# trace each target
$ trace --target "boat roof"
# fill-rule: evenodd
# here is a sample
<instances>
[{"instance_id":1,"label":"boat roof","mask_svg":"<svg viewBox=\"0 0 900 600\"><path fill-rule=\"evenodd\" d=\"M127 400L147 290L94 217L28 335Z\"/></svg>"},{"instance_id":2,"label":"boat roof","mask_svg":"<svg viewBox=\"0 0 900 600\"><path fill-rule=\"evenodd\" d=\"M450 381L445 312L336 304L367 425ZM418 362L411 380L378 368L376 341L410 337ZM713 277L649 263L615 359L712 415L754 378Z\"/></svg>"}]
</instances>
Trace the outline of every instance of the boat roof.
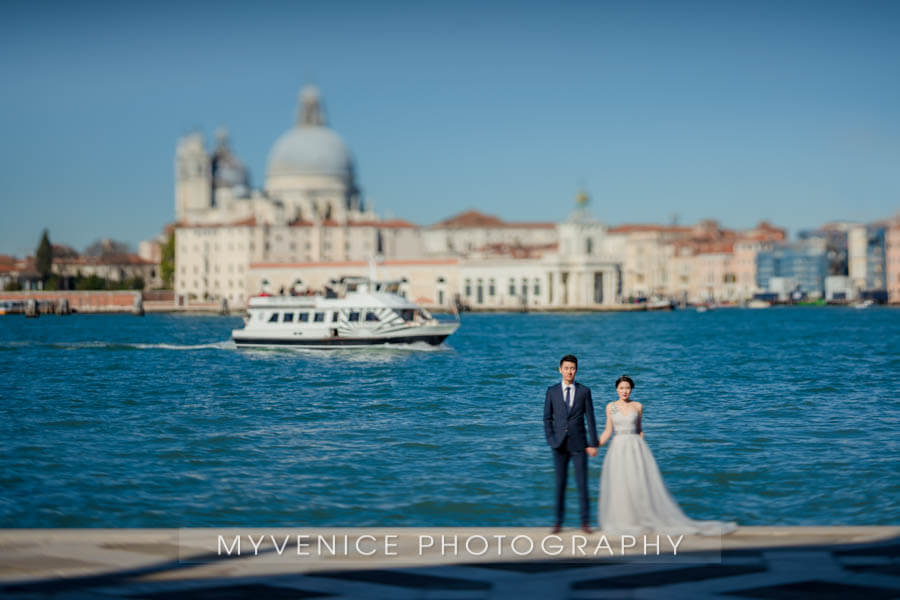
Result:
<instances>
[{"instance_id":1,"label":"boat roof","mask_svg":"<svg viewBox=\"0 0 900 600\"><path fill-rule=\"evenodd\" d=\"M401 296L395 294L379 292L349 292L344 297L328 298L321 295L309 296L292 296L288 295L268 296L257 296L251 297L248 304L248 308L259 308L308 309L385 307L399 309L419 309L418 305Z\"/></svg>"}]
</instances>

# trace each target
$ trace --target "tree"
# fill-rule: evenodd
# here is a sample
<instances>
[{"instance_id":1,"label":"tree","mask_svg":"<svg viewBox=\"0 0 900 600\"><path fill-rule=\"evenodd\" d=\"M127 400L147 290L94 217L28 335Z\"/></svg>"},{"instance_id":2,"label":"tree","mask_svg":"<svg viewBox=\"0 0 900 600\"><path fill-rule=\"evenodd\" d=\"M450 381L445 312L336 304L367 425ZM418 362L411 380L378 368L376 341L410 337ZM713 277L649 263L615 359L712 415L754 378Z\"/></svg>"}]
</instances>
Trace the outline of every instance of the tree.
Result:
<instances>
[{"instance_id":1,"label":"tree","mask_svg":"<svg viewBox=\"0 0 900 600\"><path fill-rule=\"evenodd\" d=\"M78 280L76 284L76 290L101 290L106 288L106 280L95 274L92 274L87 277Z\"/></svg>"},{"instance_id":2,"label":"tree","mask_svg":"<svg viewBox=\"0 0 900 600\"><path fill-rule=\"evenodd\" d=\"M36 269L40 274L44 282L48 279L52 271L53 251L49 238L48 230L44 229L40 242L35 255L35 265Z\"/></svg>"},{"instance_id":3,"label":"tree","mask_svg":"<svg viewBox=\"0 0 900 600\"><path fill-rule=\"evenodd\" d=\"M175 237L174 230L169 233L168 241L162 246L161 251L160 273L162 278L164 288L169 289L173 288L175 267Z\"/></svg>"}]
</instances>

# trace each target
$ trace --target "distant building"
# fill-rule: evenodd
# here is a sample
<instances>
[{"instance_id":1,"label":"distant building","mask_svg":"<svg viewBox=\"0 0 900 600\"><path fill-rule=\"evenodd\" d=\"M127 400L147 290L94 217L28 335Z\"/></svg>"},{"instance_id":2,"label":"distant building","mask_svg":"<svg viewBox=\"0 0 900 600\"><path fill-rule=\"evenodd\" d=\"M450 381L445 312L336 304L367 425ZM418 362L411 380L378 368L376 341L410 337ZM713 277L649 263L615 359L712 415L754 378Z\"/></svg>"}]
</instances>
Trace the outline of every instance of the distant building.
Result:
<instances>
[{"instance_id":1,"label":"distant building","mask_svg":"<svg viewBox=\"0 0 900 600\"><path fill-rule=\"evenodd\" d=\"M511 249L518 248L540 247L557 242L556 224L547 222L508 222L496 217L473 210L469 210L422 229L423 252L430 256L465 256L491 246L503 246Z\"/></svg>"},{"instance_id":2,"label":"distant building","mask_svg":"<svg viewBox=\"0 0 900 600\"><path fill-rule=\"evenodd\" d=\"M857 291L848 275L829 275L825 280L825 299L830 302L844 302L856 300Z\"/></svg>"},{"instance_id":3,"label":"distant building","mask_svg":"<svg viewBox=\"0 0 900 600\"><path fill-rule=\"evenodd\" d=\"M756 253L786 238L786 231L764 221L752 229L739 231L722 228L715 220L704 220L693 226L623 225L611 228L609 234L616 247L614 254L622 257L624 274L623 295L624 299L665 298L693 302L737 302L751 298L756 291Z\"/></svg>"},{"instance_id":4,"label":"distant building","mask_svg":"<svg viewBox=\"0 0 900 600\"><path fill-rule=\"evenodd\" d=\"M0 255L0 291L15 283L18 283L18 277L17 260L15 257L6 255Z\"/></svg>"},{"instance_id":5,"label":"distant building","mask_svg":"<svg viewBox=\"0 0 900 600\"><path fill-rule=\"evenodd\" d=\"M622 294L625 301L668 296L672 294L673 285L677 285L677 277L671 271L671 259L677 250L673 243L687 238L692 231L692 227L649 224L626 224L610 228L608 233L612 247L609 253L619 257L622 262Z\"/></svg>"},{"instance_id":6,"label":"distant building","mask_svg":"<svg viewBox=\"0 0 900 600\"><path fill-rule=\"evenodd\" d=\"M150 260L146 260L135 254L123 254L110 256L82 256L54 257L51 271L65 280L73 280L78 277L96 276L111 282L142 281L144 286L140 289L146 289L158 287L162 285L159 269L159 264ZM65 288L70 289L71 281L63 284Z\"/></svg>"},{"instance_id":7,"label":"distant building","mask_svg":"<svg viewBox=\"0 0 900 600\"><path fill-rule=\"evenodd\" d=\"M900 216L893 219L888 226L885 233L885 268L888 298L888 301L893 304L900 304Z\"/></svg>"},{"instance_id":8,"label":"distant building","mask_svg":"<svg viewBox=\"0 0 900 600\"><path fill-rule=\"evenodd\" d=\"M474 309L519 310L525 308L593 308L617 305L621 300L621 267L606 236L606 226L591 215L587 208L587 195L580 194L576 208L566 220L553 226L553 238L559 242L527 245L497 242L511 229L518 229L520 225L507 228L502 221L494 221L492 230L473 240L460 255L418 256L386 259L374 265L359 257L344 261L291 262L287 261L253 262L248 265L249 278L254 288L276 292L304 289L322 290L333 279L343 275L367 276L374 267L377 277L402 280L401 292L423 306L448 309L456 302ZM549 239L542 233L530 241L541 242ZM490 242L477 247L475 241ZM477 214L465 218L481 218Z\"/></svg>"},{"instance_id":9,"label":"distant building","mask_svg":"<svg viewBox=\"0 0 900 600\"><path fill-rule=\"evenodd\" d=\"M796 290L813 297L823 296L825 278L828 274L828 263L825 251L825 243L822 239L814 238L799 242L774 244L771 248L757 253L757 286L762 290L778 292L783 291L773 289L773 284L777 284L779 288L783 287L783 279L791 280Z\"/></svg>"},{"instance_id":10,"label":"distant building","mask_svg":"<svg viewBox=\"0 0 900 600\"><path fill-rule=\"evenodd\" d=\"M829 222L817 229L799 231L797 236L800 241L819 239L825 244L825 250L828 261L828 275L848 275L849 271L848 260L848 233L856 224L848 222Z\"/></svg>"},{"instance_id":11,"label":"distant building","mask_svg":"<svg viewBox=\"0 0 900 600\"><path fill-rule=\"evenodd\" d=\"M881 301L887 301L887 232L889 227L885 222L868 225L855 225L848 233L848 252L849 276L862 297L871 297Z\"/></svg>"}]
</instances>

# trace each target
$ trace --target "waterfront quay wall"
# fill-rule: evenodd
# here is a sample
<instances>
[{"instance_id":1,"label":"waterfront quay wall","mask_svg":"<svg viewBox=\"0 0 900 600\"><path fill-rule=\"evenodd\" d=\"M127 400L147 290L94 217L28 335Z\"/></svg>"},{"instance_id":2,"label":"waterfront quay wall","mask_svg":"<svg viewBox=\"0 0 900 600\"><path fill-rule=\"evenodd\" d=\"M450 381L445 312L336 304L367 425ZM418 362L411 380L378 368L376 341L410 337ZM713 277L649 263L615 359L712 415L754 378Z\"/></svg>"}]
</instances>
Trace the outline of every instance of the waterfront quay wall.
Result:
<instances>
[{"instance_id":1,"label":"waterfront quay wall","mask_svg":"<svg viewBox=\"0 0 900 600\"><path fill-rule=\"evenodd\" d=\"M20 291L0 292L0 300L8 300L25 302L29 300L35 300L40 307L40 312L54 312L61 300L67 301L70 310L88 313L115 312L130 312L137 299L141 298L141 291L118 290L114 291Z\"/></svg>"}]
</instances>

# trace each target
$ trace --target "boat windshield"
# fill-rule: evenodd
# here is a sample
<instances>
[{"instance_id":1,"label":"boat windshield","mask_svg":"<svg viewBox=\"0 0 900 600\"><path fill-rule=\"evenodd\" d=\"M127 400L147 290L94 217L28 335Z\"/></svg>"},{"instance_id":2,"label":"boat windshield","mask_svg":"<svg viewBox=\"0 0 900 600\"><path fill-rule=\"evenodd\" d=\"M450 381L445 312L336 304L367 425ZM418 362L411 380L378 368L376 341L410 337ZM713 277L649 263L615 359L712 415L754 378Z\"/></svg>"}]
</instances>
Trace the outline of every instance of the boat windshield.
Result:
<instances>
[{"instance_id":1,"label":"boat windshield","mask_svg":"<svg viewBox=\"0 0 900 600\"><path fill-rule=\"evenodd\" d=\"M417 323L427 321L431 319L431 315L422 309L395 309L395 311L404 321Z\"/></svg>"}]
</instances>

